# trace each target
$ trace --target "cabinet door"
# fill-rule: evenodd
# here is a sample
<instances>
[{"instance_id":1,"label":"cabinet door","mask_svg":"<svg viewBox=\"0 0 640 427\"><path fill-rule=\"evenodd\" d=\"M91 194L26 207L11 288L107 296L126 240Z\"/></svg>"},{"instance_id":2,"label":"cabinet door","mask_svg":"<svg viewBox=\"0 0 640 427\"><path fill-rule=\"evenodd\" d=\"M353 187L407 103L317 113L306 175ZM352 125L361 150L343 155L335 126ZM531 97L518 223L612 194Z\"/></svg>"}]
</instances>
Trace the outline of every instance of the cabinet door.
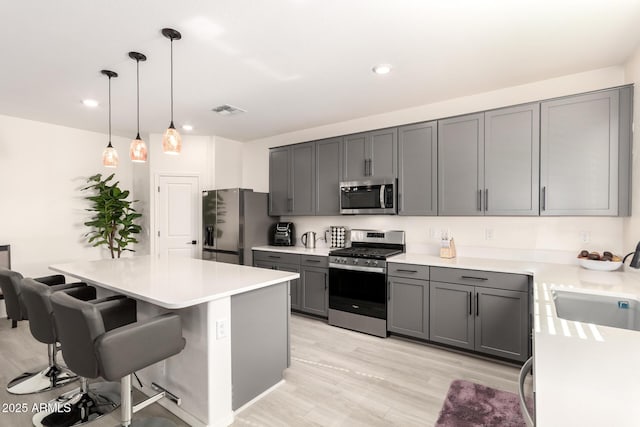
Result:
<instances>
[{"instance_id":1,"label":"cabinet door","mask_svg":"<svg viewBox=\"0 0 640 427\"><path fill-rule=\"evenodd\" d=\"M564 98L541 103L541 215L618 215L618 144L619 94L618 89Z\"/></svg>"},{"instance_id":2,"label":"cabinet door","mask_svg":"<svg viewBox=\"0 0 640 427\"><path fill-rule=\"evenodd\" d=\"M314 215L315 211L315 146L313 142L301 144L291 146L291 166L290 180L291 196L292 200L291 205L291 215Z\"/></svg>"},{"instance_id":3,"label":"cabinet door","mask_svg":"<svg viewBox=\"0 0 640 427\"><path fill-rule=\"evenodd\" d=\"M290 157L290 152L289 147L284 147L270 150L269 155L269 215L274 216L285 215L289 213L290 205L289 187Z\"/></svg>"},{"instance_id":4,"label":"cabinet door","mask_svg":"<svg viewBox=\"0 0 640 427\"><path fill-rule=\"evenodd\" d=\"M301 306L301 301L300 282L299 278L294 280L290 281L290 286L291 308L293 309L300 310ZM284 264L276 264L276 269L278 270L291 272L300 273L300 267L296 265Z\"/></svg>"},{"instance_id":5,"label":"cabinet door","mask_svg":"<svg viewBox=\"0 0 640 427\"><path fill-rule=\"evenodd\" d=\"M360 134L349 135L344 137L343 164L343 181L363 180L368 178L368 133L362 133Z\"/></svg>"},{"instance_id":6,"label":"cabinet door","mask_svg":"<svg viewBox=\"0 0 640 427\"><path fill-rule=\"evenodd\" d=\"M339 184L342 174L342 138L333 138L316 142L316 215L340 215Z\"/></svg>"},{"instance_id":7,"label":"cabinet door","mask_svg":"<svg viewBox=\"0 0 640 427\"><path fill-rule=\"evenodd\" d=\"M437 215L437 122L433 121L399 128L398 155L398 204L399 208L398 215Z\"/></svg>"},{"instance_id":8,"label":"cabinet door","mask_svg":"<svg viewBox=\"0 0 640 427\"><path fill-rule=\"evenodd\" d=\"M539 103L485 112L484 171L484 210L486 215L539 215Z\"/></svg>"},{"instance_id":9,"label":"cabinet door","mask_svg":"<svg viewBox=\"0 0 640 427\"><path fill-rule=\"evenodd\" d=\"M430 281L430 340L441 343L472 350L474 349L474 331L473 298L474 290L473 286L453 284Z\"/></svg>"},{"instance_id":10,"label":"cabinet door","mask_svg":"<svg viewBox=\"0 0 640 427\"><path fill-rule=\"evenodd\" d=\"M480 287L475 288L476 296L475 347L477 351L520 361L525 361L529 356L529 322L527 293L521 292Z\"/></svg>"},{"instance_id":11,"label":"cabinet door","mask_svg":"<svg viewBox=\"0 0 640 427\"><path fill-rule=\"evenodd\" d=\"M301 311L326 317L328 314L328 269L319 268L301 267L301 287L302 291L301 300Z\"/></svg>"},{"instance_id":12,"label":"cabinet door","mask_svg":"<svg viewBox=\"0 0 640 427\"><path fill-rule=\"evenodd\" d=\"M423 339L429 339L429 281L393 277L388 277L388 283L389 287L388 292L387 310L388 308L387 325L388 331Z\"/></svg>"},{"instance_id":13,"label":"cabinet door","mask_svg":"<svg viewBox=\"0 0 640 427\"><path fill-rule=\"evenodd\" d=\"M484 113L480 113L438 121L438 215L483 215L483 209L481 185L483 181L483 163L479 160L484 158L483 148L484 144Z\"/></svg>"},{"instance_id":14,"label":"cabinet door","mask_svg":"<svg viewBox=\"0 0 640 427\"><path fill-rule=\"evenodd\" d=\"M369 132L369 152L368 156L369 160L369 176L377 178L397 178L397 128Z\"/></svg>"}]
</instances>

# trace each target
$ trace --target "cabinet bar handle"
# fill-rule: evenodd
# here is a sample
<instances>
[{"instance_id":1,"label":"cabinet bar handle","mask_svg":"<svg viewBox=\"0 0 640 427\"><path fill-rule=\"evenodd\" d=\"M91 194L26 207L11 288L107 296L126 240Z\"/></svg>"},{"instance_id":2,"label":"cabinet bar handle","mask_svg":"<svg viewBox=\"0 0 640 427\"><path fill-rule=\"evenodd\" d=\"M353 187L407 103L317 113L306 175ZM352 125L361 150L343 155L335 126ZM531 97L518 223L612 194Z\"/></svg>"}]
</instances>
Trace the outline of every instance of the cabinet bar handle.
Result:
<instances>
[{"instance_id":1,"label":"cabinet bar handle","mask_svg":"<svg viewBox=\"0 0 640 427\"><path fill-rule=\"evenodd\" d=\"M387 299L389 300L391 299L390 284L392 282L388 281L387 284Z\"/></svg>"},{"instance_id":2,"label":"cabinet bar handle","mask_svg":"<svg viewBox=\"0 0 640 427\"><path fill-rule=\"evenodd\" d=\"M395 271L400 272L412 273L416 273L419 271L415 270L402 269L398 269Z\"/></svg>"},{"instance_id":3,"label":"cabinet bar handle","mask_svg":"<svg viewBox=\"0 0 640 427\"><path fill-rule=\"evenodd\" d=\"M482 190L478 190L478 194L477 201L478 204L477 209L478 211L482 211Z\"/></svg>"},{"instance_id":4,"label":"cabinet bar handle","mask_svg":"<svg viewBox=\"0 0 640 427\"><path fill-rule=\"evenodd\" d=\"M468 310L470 317L472 314L472 293L470 292L468 292Z\"/></svg>"},{"instance_id":5,"label":"cabinet bar handle","mask_svg":"<svg viewBox=\"0 0 640 427\"><path fill-rule=\"evenodd\" d=\"M325 276L325 281L324 279L325 285L324 287L325 291L328 289L328 279L326 274Z\"/></svg>"},{"instance_id":6,"label":"cabinet bar handle","mask_svg":"<svg viewBox=\"0 0 640 427\"><path fill-rule=\"evenodd\" d=\"M267 257L275 259L279 259L281 258L280 256L270 255Z\"/></svg>"},{"instance_id":7,"label":"cabinet bar handle","mask_svg":"<svg viewBox=\"0 0 640 427\"><path fill-rule=\"evenodd\" d=\"M485 196L484 205L485 203L484 210L487 211L488 211L488 189L485 189Z\"/></svg>"},{"instance_id":8,"label":"cabinet bar handle","mask_svg":"<svg viewBox=\"0 0 640 427\"><path fill-rule=\"evenodd\" d=\"M476 293L476 316L479 316L479 293Z\"/></svg>"},{"instance_id":9,"label":"cabinet bar handle","mask_svg":"<svg viewBox=\"0 0 640 427\"><path fill-rule=\"evenodd\" d=\"M368 159L369 165L369 176L372 176L373 175L372 164L372 159Z\"/></svg>"},{"instance_id":10,"label":"cabinet bar handle","mask_svg":"<svg viewBox=\"0 0 640 427\"><path fill-rule=\"evenodd\" d=\"M543 211L546 210L546 186L543 186L542 189L542 197L541 195L542 203L542 209Z\"/></svg>"},{"instance_id":11,"label":"cabinet bar handle","mask_svg":"<svg viewBox=\"0 0 640 427\"><path fill-rule=\"evenodd\" d=\"M310 259L306 259L305 262L319 263L322 261L318 260Z\"/></svg>"},{"instance_id":12,"label":"cabinet bar handle","mask_svg":"<svg viewBox=\"0 0 640 427\"><path fill-rule=\"evenodd\" d=\"M463 276L465 275L461 276L462 279L477 280L485 281L489 279L487 278L480 277L468 276Z\"/></svg>"}]
</instances>

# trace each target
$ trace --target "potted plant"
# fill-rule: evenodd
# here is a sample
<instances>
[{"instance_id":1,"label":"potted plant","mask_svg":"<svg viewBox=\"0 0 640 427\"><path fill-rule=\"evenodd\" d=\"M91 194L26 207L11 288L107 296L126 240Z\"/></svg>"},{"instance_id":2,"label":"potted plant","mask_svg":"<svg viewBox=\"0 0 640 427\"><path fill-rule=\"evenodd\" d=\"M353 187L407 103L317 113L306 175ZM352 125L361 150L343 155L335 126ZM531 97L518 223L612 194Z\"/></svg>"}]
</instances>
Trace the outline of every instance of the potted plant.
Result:
<instances>
[{"instance_id":1,"label":"potted plant","mask_svg":"<svg viewBox=\"0 0 640 427\"><path fill-rule=\"evenodd\" d=\"M139 242L134 236L141 232L142 228L134 222L142 216L132 206L133 201L126 200L131 192L118 188L119 180L111 184L114 174L103 179L101 174L96 174L87 179L88 186L83 188L82 191L91 191L92 195L85 197L92 205L86 210L94 213L90 221L83 223L93 229L84 235L93 247L104 245L108 247L112 258L120 258L123 251L135 251L128 246Z\"/></svg>"}]
</instances>

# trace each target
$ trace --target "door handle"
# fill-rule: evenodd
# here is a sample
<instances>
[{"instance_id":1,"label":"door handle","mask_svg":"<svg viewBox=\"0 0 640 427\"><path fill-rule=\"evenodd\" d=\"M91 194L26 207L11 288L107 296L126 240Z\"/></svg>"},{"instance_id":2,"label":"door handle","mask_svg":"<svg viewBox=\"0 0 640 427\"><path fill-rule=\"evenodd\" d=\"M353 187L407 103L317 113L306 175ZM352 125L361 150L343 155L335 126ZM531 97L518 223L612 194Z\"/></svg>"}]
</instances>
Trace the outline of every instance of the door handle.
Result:
<instances>
[{"instance_id":1,"label":"door handle","mask_svg":"<svg viewBox=\"0 0 640 427\"><path fill-rule=\"evenodd\" d=\"M479 316L479 293L476 293L476 316Z\"/></svg>"},{"instance_id":2,"label":"door handle","mask_svg":"<svg viewBox=\"0 0 640 427\"><path fill-rule=\"evenodd\" d=\"M364 176L368 176L368 160L366 159L364 159Z\"/></svg>"},{"instance_id":3,"label":"door handle","mask_svg":"<svg viewBox=\"0 0 640 427\"><path fill-rule=\"evenodd\" d=\"M471 292L468 292L468 310L470 317L472 314L472 297Z\"/></svg>"},{"instance_id":4,"label":"door handle","mask_svg":"<svg viewBox=\"0 0 640 427\"><path fill-rule=\"evenodd\" d=\"M372 159L368 159L369 165L369 176L372 176L373 175L372 164Z\"/></svg>"},{"instance_id":5,"label":"door handle","mask_svg":"<svg viewBox=\"0 0 640 427\"><path fill-rule=\"evenodd\" d=\"M541 197L542 201L542 209L543 211L546 210L546 186L543 186L542 189L542 193Z\"/></svg>"},{"instance_id":6,"label":"door handle","mask_svg":"<svg viewBox=\"0 0 640 427\"><path fill-rule=\"evenodd\" d=\"M386 185L382 184L380 188L379 200L380 202L380 208L385 208L385 189Z\"/></svg>"},{"instance_id":7,"label":"door handle","mask_svg":"<svg viewBox=\"0 0 640 427\"><path fill-rule=\"evenodd\" d=\"M478 190L477 203L477 209L478 211L482 211L482 190Z\"/></svg>"},{"instance_id":8,"label":"door handle","mask_svg":"<svg viewBox=\"0 0 640 427\"><path fill-rule=\"evenodd\" d=\"M195 245L197 244L197 241L196 240L192 240L192 241L186 243L186 244Z\"/></svg>"},{"instance_id":9,"label":"door handle","mask_svg":"<svg viewBox=\"0 0 640 427\"><path fill-rule=\"evenodd\" d=\"M485 196L484 205L485 203L484 210L487 211L488 211L488 189L485 189Z\"/></svg>"}]
</instances>

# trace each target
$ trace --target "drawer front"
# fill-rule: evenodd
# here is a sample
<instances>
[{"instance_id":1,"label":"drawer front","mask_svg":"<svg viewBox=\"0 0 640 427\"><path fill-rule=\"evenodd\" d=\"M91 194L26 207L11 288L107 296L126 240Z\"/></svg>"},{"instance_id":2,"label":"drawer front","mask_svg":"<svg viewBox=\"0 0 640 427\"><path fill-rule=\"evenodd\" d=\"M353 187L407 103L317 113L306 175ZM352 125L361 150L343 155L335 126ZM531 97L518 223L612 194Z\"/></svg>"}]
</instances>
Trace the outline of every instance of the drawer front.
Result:
<instances>
[{"instance_id":1,"label":"drawer front","mask_svg":"<svg viewBox=\"0 0 640 427\"><path fill-rule=\"evenodd\" d=\"M500 289L528 292L529 286L529 276L519 274L503 273L464 269L436 267L431 267L430 276L433 281L486 287Z\"/></svg>"},{"instance_id":2,"label":"drawer front","mask_svg":"<svg viewBox=\"0 0 640 427\"><path fill-rule=\"evenodd\" d=\"M259 261L266 261L278 263L283 263L299 265L300 263L300 255L280 252L258 251L254 251L254 260Z\"/></svg>"},{"instance_id":3,"label":"drawer front","mask_svg":"<svg viewBox=\"0 0 640 427\"><path fill-rule=\"evenodd\" d=\"M300 255L300 265L303 266L315 267L324 268L328 268L328 256L306 255Z\"/></svg>"},{"instance_id":4,"label":"drawer front","mask_svg":"<svg viewBox=\"0 0 640 427\"><path fill-rule=\"evenodd\" d=\"M388 263L387 268L388 276L419 279L422 280L429 280L429 266L409 264L397 263Z\"/></svg>"}]
</instances>

